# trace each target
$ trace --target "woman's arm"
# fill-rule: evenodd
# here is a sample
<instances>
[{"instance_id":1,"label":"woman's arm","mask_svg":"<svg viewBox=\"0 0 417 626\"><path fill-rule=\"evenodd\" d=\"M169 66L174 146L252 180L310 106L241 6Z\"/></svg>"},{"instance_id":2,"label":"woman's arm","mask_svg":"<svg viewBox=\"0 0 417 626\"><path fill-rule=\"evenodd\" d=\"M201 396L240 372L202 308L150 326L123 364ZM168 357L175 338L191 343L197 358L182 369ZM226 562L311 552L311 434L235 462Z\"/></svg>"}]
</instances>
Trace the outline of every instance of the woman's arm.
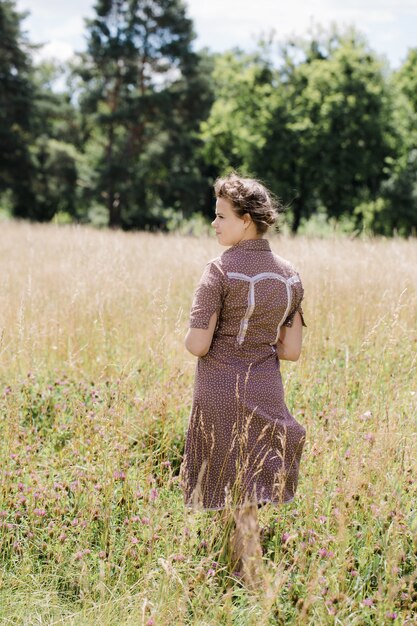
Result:
<instances>
[{"instance_id":1,"label":"woman's arm","mask_svg":"<svg viewBox=\"0 0 417 626\"><path fill-rule=\"evenodd\" d=\"M217 314L216 312L212 314L207 329L193 328L189 328L185 340L185 346L190 353L199 357L206 355L210 348L217 321Z\"/></svg>"},{"instance_id":2,"label":"woman's arm","mask_svg":"<svg viewBox=\"0 0 417 626\"><path fill-rule=\"evenodd\" d=\"M302 341L302 319L300 313L296 312L293 322L291 327L281 326L279 339L276 345L278 358L281 360L297 361L301 353Z\"/></svg>"}]
</instances>

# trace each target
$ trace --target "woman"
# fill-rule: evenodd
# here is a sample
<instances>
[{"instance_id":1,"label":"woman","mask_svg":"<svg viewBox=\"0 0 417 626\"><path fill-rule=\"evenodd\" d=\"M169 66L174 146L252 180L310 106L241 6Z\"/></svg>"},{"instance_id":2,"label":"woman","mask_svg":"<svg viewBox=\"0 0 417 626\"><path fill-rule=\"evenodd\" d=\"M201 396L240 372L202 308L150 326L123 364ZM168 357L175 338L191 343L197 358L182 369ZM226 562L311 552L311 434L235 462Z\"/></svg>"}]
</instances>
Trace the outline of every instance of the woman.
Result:
<instances>
[{"instance_id":1,"label":"woman","mask_svg":"<svg viewBox=\"0 0 417 626\"><path fill-rule=\"evenodd\" d=\"M280 359L296 361L301 352L303 319L300 305L303 295L303 288L298 274L288 262L273 253L264 235L277 218L276 206L268 190L257 181L232 174L215 182L216 216L212 223L220 244L229 247L222 255L207 264L194 296L185 344L190 353L198 357L192 410L188 427L184 458L181 470L181 481L186 506L202 510L232 510L236 526L231 542L233 559L249 585L255 581L262 557L257 516L258 507L268 502L278 504L292 501L296 490L300 460L305 438L305 430L289 412L285 404L280 369Z\"/></svg>"}]
</instances>

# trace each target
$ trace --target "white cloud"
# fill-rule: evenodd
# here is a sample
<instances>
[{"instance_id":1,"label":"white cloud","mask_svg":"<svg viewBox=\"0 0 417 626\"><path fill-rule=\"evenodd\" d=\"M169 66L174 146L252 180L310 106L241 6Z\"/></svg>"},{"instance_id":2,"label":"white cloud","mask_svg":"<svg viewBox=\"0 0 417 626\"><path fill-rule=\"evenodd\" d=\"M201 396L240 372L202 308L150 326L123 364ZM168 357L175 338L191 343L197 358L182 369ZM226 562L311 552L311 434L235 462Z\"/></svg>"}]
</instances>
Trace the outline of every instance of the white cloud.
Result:
<instances>
[{"instance_id":1,"label":"white cloud","mask_svg":"<svg viewBox=\"0 0 417 626\"><path fill-rule=\"evenodd\" d=\"M240 0L237 6L233 0L212 0L205 2L198 0L187 0L190 16L195 22L195 29L198 34L197 44L219 50L223 50L235 46L245 48L252 47L260 34L264 34L274 30L278 39L304 34L314 25L328 26L334 22L342 26L354 25L367 36L371 46L380 54L386 53L393 65L397 64L404 55L408 47L417 46L417 0L347 0L294 0L284 2L277 0ZM414 28L404 28L405 21Z\"/></svg>"},{"instance_id":2,"label":"white cloud","mask_svg":"<svg viewBox=\"0 0 417 626\"><path fill-rule=\"evenodd\" d=\"M60 61L64 61L70 58L74 53L73 46L69 43L62 41L58 41L52 40L45 45L35 53L36 60L39 60L52 58L56 59Z\"/></svg>"},{"instance_id":3,"label":"white cloud","mask_svg":"<svg viewBox=\"0 0 417 626\"><path fill-rule=\"evenodd\" d=\"M84 18L93 16L92 2L84 2L80 0L71 0L71 2L65 2L61 0L17 0L18 11L29 11L29 15L22 23L23 30L28 30L31 42L43 44L42 48L36 53L36 58L43 58L54 56L60 60L64 60L72 56L75 50L79 50L85 47L84 39L85 29Z\"/></svg>"},{"instance_id":4,"label":"white cloud","mask_svg":"<svg viewBox=\"0 0 417 626\"><path fill-rule=\"evenodd\" d=\"M378 52L387 54L392 64L396 64L403 58L408 47L417 46L417 0L284 0L204 0L186 0L189 15L194 21L198 47L206 46L213 50L221 51L235 47L253 49L259 36L274 30L278 39L304 34L314 25L328 26L335 22L341 25L354 25L368 37L371 46ZM29 10L31 14L22 25L29 31L31 41L47 43L40 54L44 56L53 52L62 59L85 47L85 32L84 17L92 17L94 0L17 0L18 10Z\"/></svg>"}]
</instances>

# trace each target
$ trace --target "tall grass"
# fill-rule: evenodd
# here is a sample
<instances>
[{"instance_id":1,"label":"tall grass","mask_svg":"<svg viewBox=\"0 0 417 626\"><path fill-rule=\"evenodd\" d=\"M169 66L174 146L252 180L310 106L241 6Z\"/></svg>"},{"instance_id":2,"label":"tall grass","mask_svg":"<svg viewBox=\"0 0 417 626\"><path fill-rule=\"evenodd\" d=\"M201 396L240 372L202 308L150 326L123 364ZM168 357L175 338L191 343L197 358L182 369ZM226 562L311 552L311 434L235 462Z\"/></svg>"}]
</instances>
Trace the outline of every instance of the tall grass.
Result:
<instances>
[{"instance_id":1,"label":"tall grass","mask_svg":"<svg viewBox=\"0 0 417 626\"><path fill-rule=\"evenodd\" d=\"M131 234L78 228L2 223L0 235L0 411L1 490L0 495L0 620L6 624L254 624L417 624L417 457L416 452L417 424L417 241L271 238L272 249L295 264L304 282L306 329L302 356L297 363L282 363L287 404L308 432L295 502L280 508L266 507L260 511L267 580L258 593L249 593L228 570L223 554L228 531L213 513L190 513L184 508L178 477L190 407L195 361L182 348L192 293L206 261L222 252L215 241L171 235Z\"/></svg>"}]
</instances>

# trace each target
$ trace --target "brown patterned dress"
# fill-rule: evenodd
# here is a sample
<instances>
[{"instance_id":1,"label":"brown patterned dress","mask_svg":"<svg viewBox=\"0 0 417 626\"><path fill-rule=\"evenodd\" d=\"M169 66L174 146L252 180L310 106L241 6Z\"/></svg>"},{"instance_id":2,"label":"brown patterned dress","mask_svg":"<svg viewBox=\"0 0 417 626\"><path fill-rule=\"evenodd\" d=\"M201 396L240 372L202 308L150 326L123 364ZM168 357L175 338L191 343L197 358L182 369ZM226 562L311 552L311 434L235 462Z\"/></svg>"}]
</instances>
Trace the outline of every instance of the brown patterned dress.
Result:
<instances>
[{"instance_id":1,"label":"brown patterned dress","mask_svg":"<svg viewBox=\"0 0 417 626\"><path fill-rule=\"evenodd\" d=\"M213 312L217 313L218 321L209 352L197 361L193 403L187 431L184 459L181 466L180 481L186 506L196 509L217 510L230 506L236 508L246 503L286 503L293 499L297 485L300 459L305 439L305 430L290 413L285 403L279 363L275 346L282 325L291 326L296 310L302 314L301 304L303 289L299 275L289 263L272 252L267 239L250 239L236 244L208 263L195 293L190 316L190 327L206 329Z\"/></svg>"}]
</instances>

